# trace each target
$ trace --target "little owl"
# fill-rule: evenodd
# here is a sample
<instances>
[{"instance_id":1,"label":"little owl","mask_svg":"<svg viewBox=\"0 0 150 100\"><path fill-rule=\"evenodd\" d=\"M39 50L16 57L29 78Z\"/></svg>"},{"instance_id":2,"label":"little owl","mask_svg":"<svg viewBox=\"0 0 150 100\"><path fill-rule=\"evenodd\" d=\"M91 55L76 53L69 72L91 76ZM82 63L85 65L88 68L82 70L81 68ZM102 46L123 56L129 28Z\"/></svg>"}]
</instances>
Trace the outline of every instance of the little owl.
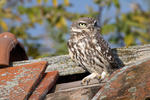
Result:
<instances>
[{"instance_id":1,"label":"little owl","mask_svg":"<svg viewBox=\"0 0 150 100\"><path fill-rule=\"evenodd\" d=\"M69 40L68 39L68 44L69 54L71 58L72 59L85 69L91 73L91 74L84 78L83 78L81 83L84 84L89 82L90 80L96 78L94 79L102 80L107 76L111 74L113 70L116 66L115 65L115 60L113 55L111 49L106 41L105 41L100 33L100 27L98 24L97 20L91 18L83 17L85 18L81 18L73 23L71 27L71 32L70 30L71 36Z\"/></svg>"}]
</instances>

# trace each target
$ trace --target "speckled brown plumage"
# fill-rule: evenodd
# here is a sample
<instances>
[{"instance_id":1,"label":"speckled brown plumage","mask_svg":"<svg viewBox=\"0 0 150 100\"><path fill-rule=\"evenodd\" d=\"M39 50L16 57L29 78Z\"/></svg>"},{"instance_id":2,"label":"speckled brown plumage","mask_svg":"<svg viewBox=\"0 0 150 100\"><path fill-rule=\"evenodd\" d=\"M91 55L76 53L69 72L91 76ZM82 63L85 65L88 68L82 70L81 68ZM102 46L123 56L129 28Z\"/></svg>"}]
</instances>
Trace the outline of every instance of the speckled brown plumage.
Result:
<instances>
[{"instance_id":1,"label":"speckled brown plumage","mask_svg":"<svg viewBox=\"0 0 150 100\"><path fill-rule=\"evenodd\" d=\"M82 82L88 82L90 79L97 78L103 79L105 76L110 74L112 72L113 68L117 67L117 65L115 65L115 60L112 54L112 53L111 49L106 41L105 41L100 33L100 28L96 19L91 18L83 17L85 18L81 18L73 23L71 27L71 32L70 30L71 36L69 40L68 39L68 44L69 54L74 61L80 64L83 68L87 69L90 73L95 73L88 77L84 78ZM107 73L106 74L106 75L102 75L103 72Z\"/></svg>"}]
</instances>

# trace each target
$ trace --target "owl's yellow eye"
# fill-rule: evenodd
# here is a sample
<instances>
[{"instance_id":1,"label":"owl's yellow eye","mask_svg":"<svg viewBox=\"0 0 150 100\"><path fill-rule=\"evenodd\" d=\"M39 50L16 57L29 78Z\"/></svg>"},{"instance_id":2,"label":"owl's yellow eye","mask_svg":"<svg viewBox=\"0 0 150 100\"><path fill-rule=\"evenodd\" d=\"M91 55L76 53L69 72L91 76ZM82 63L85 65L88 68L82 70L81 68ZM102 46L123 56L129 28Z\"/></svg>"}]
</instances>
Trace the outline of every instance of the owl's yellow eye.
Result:
<instances>
[{"instance_id":1,"label":"owl's yellow eye","mask_svg":"<svg viewBox=\"0 0 150 100\"><path fill-rule=\"evenodd\" d=\"M87 26L86 23L79 23L79 26L83 28Z\"/></svg>"}]
</instances>

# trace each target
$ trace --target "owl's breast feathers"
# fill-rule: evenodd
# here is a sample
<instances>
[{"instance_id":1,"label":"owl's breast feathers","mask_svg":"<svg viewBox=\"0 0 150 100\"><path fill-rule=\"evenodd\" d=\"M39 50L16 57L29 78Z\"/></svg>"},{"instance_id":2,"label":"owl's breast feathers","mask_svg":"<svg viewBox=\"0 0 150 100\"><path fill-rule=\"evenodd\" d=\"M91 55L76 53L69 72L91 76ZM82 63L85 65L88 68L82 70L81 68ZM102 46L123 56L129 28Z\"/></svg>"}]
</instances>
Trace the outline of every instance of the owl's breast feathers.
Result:
<instances>
[{"instance_id":1,"label":"owl's breast feathers","mask_svg":"<svg viewBox=\"0 0 150 100\"><path fill-rule=\"evenodd\" d=\"M68 42L69 54L71 57L73 59L78 62L80 62L78 63L84 66L93 65L94 65L98 66L102 68L106 68L104 67L108 66L112 68L116 67L115 62L114 56L113 55L111 49L108 44L102 37L102 36L98 34L97 36L97 34L93 36L84 36L84 35L79 38L76 36L72 36Z\"/></svg>"}]
</instances>

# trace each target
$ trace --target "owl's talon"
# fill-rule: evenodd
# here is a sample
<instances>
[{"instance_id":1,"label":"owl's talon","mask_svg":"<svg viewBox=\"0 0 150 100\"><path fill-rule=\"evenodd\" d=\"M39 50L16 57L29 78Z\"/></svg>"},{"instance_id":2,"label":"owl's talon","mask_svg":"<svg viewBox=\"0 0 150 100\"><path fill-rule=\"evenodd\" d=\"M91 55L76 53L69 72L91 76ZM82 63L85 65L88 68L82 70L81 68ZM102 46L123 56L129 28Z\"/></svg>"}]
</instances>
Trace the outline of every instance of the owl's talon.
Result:
<instances>
[{"instance_id":1,"label":"owl's talon","mask_svg":"<svg viewBox=\"0 0 150 100\"><path fill-rule=\"evenodd\" d=\"M84 85L88 85L91 79L87 77L86 76L83 80L82 78L81 84Z\"/></svg>"},{"instance_id":2,"label":"owl's talon","mask_svg":"<svg viewBox=\"0 0 150 100\"><path fill-rule=\"evenodd\" d=\"M102 81L102 79L97 77L96 78L100 84Z\"/></svg>"},{"instance_id":3,"label":"owl's talon","mask_svg":"<svg viewBox=\"0 0 150 100\"><path fill-rule=\"evenodd\" d=\"M82 79L81 85L82 84L83 86L86 82L86 85L88 85L90 81L90 80L94 79L99 76L97 73L93 73L89 75Z\"/></svg>"}]
</instances>

